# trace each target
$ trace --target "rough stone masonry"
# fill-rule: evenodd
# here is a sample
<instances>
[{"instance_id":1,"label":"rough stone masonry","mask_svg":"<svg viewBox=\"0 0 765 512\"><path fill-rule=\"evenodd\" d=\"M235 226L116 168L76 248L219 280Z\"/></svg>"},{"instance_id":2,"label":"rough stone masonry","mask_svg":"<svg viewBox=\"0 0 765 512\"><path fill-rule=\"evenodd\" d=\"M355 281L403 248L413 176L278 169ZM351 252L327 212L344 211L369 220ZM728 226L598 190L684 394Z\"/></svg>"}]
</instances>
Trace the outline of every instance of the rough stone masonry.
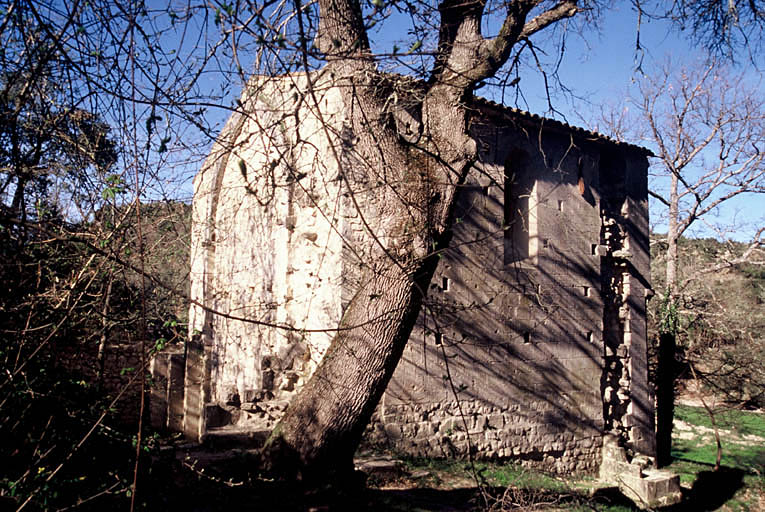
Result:
<instances>
[{"instance_id":1,"label":"rough stone masonry","mask_svg":"<svg viewBox=\"0 0 765 512\"><path fill-rule=\"evenodd\" d=\"M558 473L595 472L601 464L604 435L629 456L654 454L653 403L647 380L645 301L650 290L647 197L647 150L480 99L471 129L481 153L462 191L451 248L443 254L425 307L367 434L369 439L409 454L446 457L465 455L470 450L483 458L514 459ZM196 180L193 206L190 337L186 351L182 426L188 437L201 440L227 423L270 422L312 373L324 352L350 298L370 237L367 226L373 226L377 236L385 237L386 218L361 219L353 203L364 196L349 193L339 172L354 172L355 158L346 109L330 78L317 72L310 95L305 74L251 80L242 97L243 111L232 114ZM412 115L402 107L395 120L406 124Z\"/></svg>"}]
</instances>

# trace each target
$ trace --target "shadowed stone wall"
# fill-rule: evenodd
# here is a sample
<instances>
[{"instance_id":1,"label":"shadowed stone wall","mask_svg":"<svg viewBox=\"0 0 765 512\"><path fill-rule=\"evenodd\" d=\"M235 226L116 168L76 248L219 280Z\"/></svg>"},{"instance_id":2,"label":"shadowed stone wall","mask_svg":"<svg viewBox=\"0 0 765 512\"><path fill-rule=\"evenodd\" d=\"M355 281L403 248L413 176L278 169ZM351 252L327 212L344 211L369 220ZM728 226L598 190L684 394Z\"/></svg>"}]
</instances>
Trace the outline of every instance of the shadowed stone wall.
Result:
<instances>
[{"instance_id":1,"label":"shadowed stone wall","mask_svg":"<svg viewBox=\"0 0 765 512\"><path fill-rule=\"evenodd\" d=\"M381 405L372 436L405 451L428 456L466 454L470 445L477 454L492 458L514 457L559 473L594 471L599 465L602 432L617 429L626 443L640 440L639 450L652 453L645 428L652 430L652 404L646 384L645 351L645 280L648 275L646 158L637 148L574 135L559 125L547 126L531 118L487 108L485 122L473 127L484 148L479 163L463 191L452 248L445 252L431 287L429 300ZM604 223L611 223L636 254L632 265L626 257L615 264ZM619 279L632 284L611 293L616 267ZM604 331L615 333L607 351L604 343ZM620 163L620 177L613 179L613 159ZM603 180L618 180L619 187L602 187ZM640 425L640 433L629 429Z\"/></svg>"}]
</instances>

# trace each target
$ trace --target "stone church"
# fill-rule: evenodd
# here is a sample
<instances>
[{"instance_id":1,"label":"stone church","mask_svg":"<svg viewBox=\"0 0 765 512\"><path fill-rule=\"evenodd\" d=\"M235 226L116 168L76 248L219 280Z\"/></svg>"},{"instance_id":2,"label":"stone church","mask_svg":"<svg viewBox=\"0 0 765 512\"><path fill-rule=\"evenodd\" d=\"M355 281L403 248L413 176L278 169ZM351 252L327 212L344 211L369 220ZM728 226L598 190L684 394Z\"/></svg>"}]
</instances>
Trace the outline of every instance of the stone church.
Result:
<instances>
[{"instance_id":1,"label":"stone church","mask_svg":"<svg viewBox=\"0 0 765 512\"><path fill-rule=\"evenodd\" d=\"M485 100L478 100L471 129L481 153L462 190L451 248L443 254L417 325L366 435L369 440L408 454L443 457L464 455L470 450L484 458L514 459L558 473L593 473L601 466L605 438L628 457L654 454L654 404L647 377L646 300L650 293L646 149ZM229 431L249 432L271 425L320 360L354 290L354 270L361 262L367 225L384 226L384 219L360 219L337 163L354 166L342 101L330 78L314 75L310 95L306 75L297 74L274 79L253 78L241 100L243 108L229 119L194 184L190 335L185 357L164 362L169 400L167 421L198 441ZM408 114L402 110L396 121L406 123Z\"/></svg>"}]
</instances>

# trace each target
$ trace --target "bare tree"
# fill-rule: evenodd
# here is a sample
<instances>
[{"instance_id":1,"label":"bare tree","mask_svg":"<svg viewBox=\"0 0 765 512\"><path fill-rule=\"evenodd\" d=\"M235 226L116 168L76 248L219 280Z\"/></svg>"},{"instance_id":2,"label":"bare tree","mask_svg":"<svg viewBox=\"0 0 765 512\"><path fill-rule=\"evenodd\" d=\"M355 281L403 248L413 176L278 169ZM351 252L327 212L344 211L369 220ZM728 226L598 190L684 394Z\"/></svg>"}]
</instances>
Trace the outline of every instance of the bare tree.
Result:
<instances>
[{"instance_id":1,"label":"bare tree","mask_svg":"<svg viewBox=\"0 0 765 512\"><path fill-rule=\"evenodd\" d=\"M754 0L731 0L724 2L713 0L690 0L679 2L671 2L667 5L660 3L655 10L655 15L671 20L680 30L689 30L693 40L708 48L715 55L738 61L758 61L763 41L761 36L765 23L765 11L761 2ZM635 0L638 6L651 3Z\"/></svg>"},{"instance_id":2,"label":"bare tree","mask_svg":"<svg viewBox=\"0 0 765 512\"><path fill-rule=\"evenodd\" d=\"M658 160L653 167L650 194L653 200L652 213L659 219L658 226L666 225L666 235L661 237L659 252L665 264L665 271L655 284L662 292L658 323L660 334L658 408L659 458L668 460L670 446L675 345L679 318L693 284L711 274L747 262L762 265L762 226L748 227L751 237L744 247L730 238L742 236L734 216L717 216L723 207L730 207L733 199L759 200L753 195L765 192L765 108L759 83L748 83L744 76L714 62L689 68L677 67L668 60L656 73L643 75L634 94L623 109L610 112L605 118L607 128L618 136L638 137L652 148ZM711 264L680 269L679 241L701 224L706 232L719 237L728 245L728 251ZM763 219L748 219L757 223Z\"/></svg>"},{"instance_id":3,"label":"bare tree","mask_svg":"<svg viewBox=\"0 0 765 512\"><path fill-rule=\"evenodd\" d=\"M458 188L477 156L476 142L468 135L474 90L491 78L503 78L522 61L522 50L536 62L537 41L542 33L561 35L571 19L582 27L593 24L603 2L560 0L469 1L365 3L354 0L320 0L314 3L225 1L173 4L156 10L142 2L71 2L15 0L0 15L0 34L7 35L0 53L4 67L35 70L40 55L61 61L68 107L86 105L118 132L123 155L114 183L98 183L93 189L108 194L131 185L135 210L150 188L162 190L175 149L193 151L206 147L217 132L214 111L247 113L232 99L251 73L271 76L322 68L333 74L350 114L355 150L367 163L366 174L355 183L350 175L342 176L351 190L384 176L374 198L358 206L361 216L381 212L391 219L383 236L367 227L374 242L360 289L348 308L326 358L289 408L265 450L271 461L290 461L288 472L329 479L331 467L347 472L360 436L396 365L420 309L441 249L448 246ZM384 49L374 43L375 30L396 12L410 19L411 36L397 48ZM396 121L386 100L394 92L402 98L413 118L409 133ZM405 70L420 80L399 90L389 82L388 69ZM42 44L26 50L32 28L41 35ZM121 261L116 250L102 252L111 261ZM712 32L721 36L731 28L712 25ZM92 237L94 248L110 236ZM112 310L112 301L103 301L101 311ZM702 17L699 27L710 27ZM204 79L213 72L212 85ZM757 14L757 2L748 3ZM86 273L72 272L79 279Z\"/></svg>"},{"instance_id":4,"label":"bare tree","mask_svg":"<svg viewBox=\"0 0 765 512\"><path fill-rule=\"evenodd\" d=\"M765 113L765 105L759 93L759 84L748 85L744 77L733 73L730 69L712 64L699 69L671 71L671 63L667 63L658 78L647 78L640 84L641 101L635 105L650 131L648 135L651 144L656 146L660 163L651 196L666 209L667 231L667 254L666 285L672 293L678 293L693 276L677 277L677 241L695 224L702 222L724 237L735 236L737 226L716 226L711 218L725 202L742 195L765 192ZM758 229L751 240L751 248L737 257L723 261L720 265L732 265L746 260L761 243L762 229ZM668 178L668 187L660 181L659 176ZM719 264L709 272L720 270Z\"/></svg>"}]
</instances>

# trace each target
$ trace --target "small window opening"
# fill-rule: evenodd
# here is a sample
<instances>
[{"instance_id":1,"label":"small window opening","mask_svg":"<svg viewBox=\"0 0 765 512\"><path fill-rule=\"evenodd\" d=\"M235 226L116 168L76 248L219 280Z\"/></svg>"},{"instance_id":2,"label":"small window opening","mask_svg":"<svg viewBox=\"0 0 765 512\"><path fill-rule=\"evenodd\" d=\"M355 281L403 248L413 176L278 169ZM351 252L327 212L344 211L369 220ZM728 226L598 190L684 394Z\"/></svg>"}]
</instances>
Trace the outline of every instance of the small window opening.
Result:
<instances>
[{"instance_id":1,"label":"small window opening","mask_svg":"<svg viewBox=\"0 0 765 512\"><path fill-rule=\"evenodd\" d=\"M441 287L442 291L447 292L450 290L450 281L448 277L442 277L442 285Z\"/></svg>"},{"instance_id":2,"label":"small window opening","mask_svg":"<svg viewBox=\"0 0 765 512\"><path fill-rule=\"evenodd\" d=\"M434 336L435 345L441 345L442 343L442 334L440 333L435 333Z\"/></svg>"},{"instance_id":3,"label":"small window opening","mask_svg":"<svg viewBox=\"0 0 765 512\"><path fill-rule=\"evenodd\" d=\"M530 343L531 339L531 335L530 332L527 331L523 333L523 343L526 344Z\"/></svg>"},{"instance_id":4,"label":"small window opening","mask_svg":"<svg viewBox=\"0 0 765 512\"><path fill-rule=\"evenodd\" d=\"M558 211L563 212L563 202L562 200L558 200L557 203Z\"/></svg>"},{"instance_id":5,"label":"small window opening","mask_svg":"<svg viewBox=\"0 0 765 512\"><path fill-rule=\"evenodd\" d=\"M591 244L591 254L593 255L597 255L598 253L598 244Z\"/></svg>"},{"instance_id":6,"label":"small window opening","mask_svg":"<svg viewBox=\"0 0 765 512\"><path fill-rule=\"evenodd\" d=\"M486 196L490 196L491 190L491 185L487 185L481 187L482 194Z\"/></svg>"},{"instance_id":7,"label":"small window opening","mask_svg":"<svg viewBox=\"0 0 765 512\"><path fill-rule=\"evenodd\" d=\"M583 286L582 289L583 296L588 297L590 297L590 287L588 286Z\"/></svg>"},{"instance_id":8,"label":"small window opening","mask_svg":"<svg viewBox=\"0 0 765 512\"><path fill-rule=\"evenodd\" d=\"M592 343L593 341L594 343L594 334L592 331L588 331L585 336L588 342Z\"/></svg>"},{"instance_id":9,"label":"small window opening","mask_svg":"<svg viewBox=\"0 0 765 512\"><path fill-rule=\"evenodd\" d=\"M505 162L504 175L504 203L503 222L504 244L504 261L506 265L537 257L537 242L536 201L535 182L531 180L526 167L526 156L524 152L516 149L512 151Z\"/></svg>"}]
</instances>

